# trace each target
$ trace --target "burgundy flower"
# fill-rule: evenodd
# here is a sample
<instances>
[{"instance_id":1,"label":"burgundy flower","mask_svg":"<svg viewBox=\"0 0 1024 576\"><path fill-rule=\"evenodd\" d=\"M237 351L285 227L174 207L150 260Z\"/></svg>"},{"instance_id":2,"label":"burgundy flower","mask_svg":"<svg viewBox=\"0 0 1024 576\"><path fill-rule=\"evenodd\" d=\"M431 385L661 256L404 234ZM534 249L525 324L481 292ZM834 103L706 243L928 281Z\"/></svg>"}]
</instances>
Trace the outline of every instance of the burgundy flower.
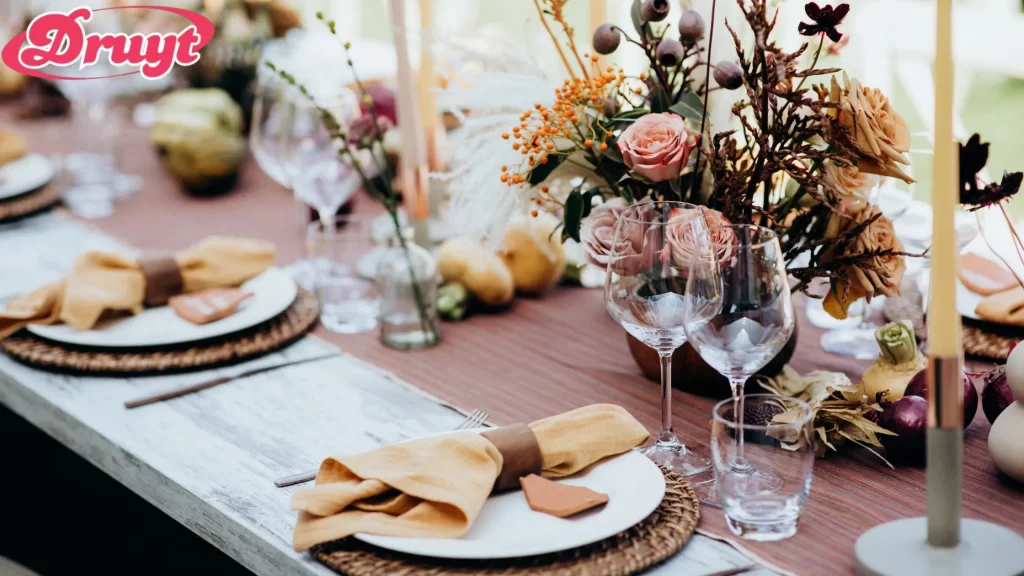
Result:
<instances>
[{"instance_id":1,"label":"burgundy flower","mask_svg":"<svg viewBox=\"0 0 1024 576\"><path fill-rule=\"evenodd\" d=\"M971 207L972 210L977 210L1000 202L1012 196L1018 192L1024 180L1024 173L1004 173L1002 181L983 185L979 183L979 174L986 165L989 155L989 143L982 143L980 134L974 134L966 144L959 145L960 199L960 203Z\"/></svg>"},{"instance_id":2,"label":"burgundy flower","mask_svg":"<svg viewBox=\"0 0 1024 576\"><path fill-rule=\"evenodd\" d=\"M1001 202L1016 194L1024 181L1024 172L1010 173L1004 172L1002 179L999 183L990 183L982 187L976 187L972 189L961 189L960 196L960 203L971 207L969 211L975 211Z\"/></svg>"},{"instance_id":3,"label":"burgundy flower","mask_svg":"<svg viewBox=\"0 0 1024 576\"><path fill-rule=\"evenodd\" d=\"M830 4L820 8L815 2L810 2L805 5L805 11L807 15L814 23L810 24L802 22L799 25L799 33L805 36L814 36L824 33L834 42L838 42L844 37L836 28L844 19L849 12L850 8L849 4L844 3L834 8Z\"/></svg>"}]
</instances>

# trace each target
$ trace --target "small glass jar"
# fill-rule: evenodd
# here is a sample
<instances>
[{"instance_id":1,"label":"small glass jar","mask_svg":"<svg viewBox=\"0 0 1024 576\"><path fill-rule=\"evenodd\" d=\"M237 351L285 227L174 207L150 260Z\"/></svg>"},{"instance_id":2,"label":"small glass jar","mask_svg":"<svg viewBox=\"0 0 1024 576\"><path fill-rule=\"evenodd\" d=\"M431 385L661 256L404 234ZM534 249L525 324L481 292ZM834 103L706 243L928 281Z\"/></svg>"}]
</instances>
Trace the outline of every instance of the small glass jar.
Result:
<instances>
[{"instance_id":1,"label":"small glass jar","mask_svg":"<svg viewBox=\"0 0 1024 576\"><path fill-rule=\"evenodd\" d=\"M376 283L380 304L380 331L382 344L391 348L402 350L410 350L432 347L440 341L440 324L437 307L438 272L436 260L429 251L409 240L405 241L404 248L398 237L392 237L389 242L387 250L382 254L377 266Z\"/></svg>"}]
</instances>

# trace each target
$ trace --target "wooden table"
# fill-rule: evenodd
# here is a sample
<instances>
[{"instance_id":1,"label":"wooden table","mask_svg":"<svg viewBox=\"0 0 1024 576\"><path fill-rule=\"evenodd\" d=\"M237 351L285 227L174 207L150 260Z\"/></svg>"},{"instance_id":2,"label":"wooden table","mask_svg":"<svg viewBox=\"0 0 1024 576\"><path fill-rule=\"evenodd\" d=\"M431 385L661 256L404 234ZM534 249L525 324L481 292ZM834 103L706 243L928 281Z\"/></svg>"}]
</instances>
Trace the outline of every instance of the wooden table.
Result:
<instances>
[{"instance_id":1,"label":"wooden table","mask_svg":"<svg viewBox=\"0 0 1024 576\"><path fill-rule=\"evenodd\" d=\"M329 452L349 452L451 425L453 413L435 404L394 392L407 386L347 356L338 367L316 364L235 383L191 397L146 408L150 413L122 411L119 403L140 393L201 379L203 374L154 379L108 380L87 388L82 379L51 376L0 358L0 400L256 572L270 574L324 571L287 548L293 517L287 510L287 492L267 489L269 479L308 467ZM611 402L625 406L652 430L658 426L659 386L642 378L627 351L623 332L605 313L600 291L561 287L540 299L519 299L507 314L475 316L459 324L443 324L443 344L428 351L398 352L381 347L373 334L350 336L316 333L350 354L458 407L486 409L497 424L531 420L590 403ZM93 225L141 249L177 249L213 233L245 235L272 240L279 246L279 262L290 262L302 251L291 198L250 163L242 173L238 190L225 197L205 200L186 198L148 150L144 131L127 126L121 139L125 172L146 175L144 190L118 204L114 215ZM863 453L818 461L811 496L797 537L781 543L743 546L768 562L800 574L853 573L853 544L859 534L880 522L924 513L924 470L903 468L892 471ZM1024 533L1024 490L997 475L983 446L989 425L980 414L966 434L964 515L1002 523ZM698 537L664 569L668 573L704 574L746 562L712 540ZM677 433L694 449L708 455L710 400L677 393L673 401ZM814 369L845 371L856 379L866 364L822 353L816 342L821 332L801 319L799 349L792 363L801 373ZM40 152L67 152L82 146L61 120L19 125ZM201 455L155 449L169 433L216 446ZM710 534L729 536L719 511L705 509L700 528ZM51 248L50 274L57 272L74 254L62 243ZM307 340L284 354L308 354L325 344ZM219 459L223 450L237 466L234 470L206 468ZM0 229L0 255L5 253L12 230ZM204 423L199 415L225 413L216 424ZM360 211L374 208L363 201Z\"/></svg>"}]
</instances>

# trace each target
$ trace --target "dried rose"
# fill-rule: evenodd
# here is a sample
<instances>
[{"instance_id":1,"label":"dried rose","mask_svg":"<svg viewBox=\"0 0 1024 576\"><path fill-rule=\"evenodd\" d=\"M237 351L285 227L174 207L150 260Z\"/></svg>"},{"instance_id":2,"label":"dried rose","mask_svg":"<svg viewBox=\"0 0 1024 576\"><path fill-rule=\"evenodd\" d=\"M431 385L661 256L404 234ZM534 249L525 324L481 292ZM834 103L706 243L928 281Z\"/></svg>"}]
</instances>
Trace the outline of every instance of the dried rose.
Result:
<instances>
[{"instance_id":1,"label":"dried rose","mask_svg":"<svg viewBox=\"0 0 1024 576\"><path fill-rule=\"evenodd\" d=\"M648 114L641 117L623 131L618 139L617 144L626 165L636 174L653 182L660 182L670 180L679 176L687 164L691 153L696 147L700 136L686 128L684 120L681 116L668 112L657 114Z\"/></svg>"},{"instance_id":2,"label":"dried rose","mask_svg":"<svg viewBox=\"0 0 1024 576\"><path fill-rule=\"evenodd\" d=\"M910 162L905 155L910 149L910 133L905 120L894 110L886 96L879 90L862 86L857 80L851 79L844 73L844 89L833 77L831 91L831 101L837 106L832 113L840 125L847 130L852 140L850 144L858 153L856 160L859 169L864 172L886 176L898 177L908 183L915 182L899 165L909 166Z\"/></svg>"},{"instance_id":3,"label":"dried rose","mask_svg":"<svg viewBox=\"0 0 1024 576\"><path fill-rule=\"evenodd\" d=\"M903 245L897 237L891 220L884 216L877 207L871 206L847 221L845 230L860 226L871 221L852 242L847 243L840 254L834 247L823 255L822 261L826 263L836 258L865 257L854 264L845 265L843 269L849 283L841 279L833 280L831 288L823 303L826 311L835 318L846 319L849 305L861 298L866 298L869 303L873 296L880 294L889 297L897 295L905 270L904 257L898 253L903 252Z\"/></svg>"},{"instance_id":4,"label":"dried rose","mask_svg":"<svg viewBox=\"0 0 1024 576\"><path fill-rule=\"evenodd\" d=\"M869 197L871 189L878 183L878 176L860 171L857 165L838 165L831 161L825 161L822 181L826 187L835 194L839 202L839 209L843 214L854 215L866 208L869 204Z\"/></svg>"}]
</instances>

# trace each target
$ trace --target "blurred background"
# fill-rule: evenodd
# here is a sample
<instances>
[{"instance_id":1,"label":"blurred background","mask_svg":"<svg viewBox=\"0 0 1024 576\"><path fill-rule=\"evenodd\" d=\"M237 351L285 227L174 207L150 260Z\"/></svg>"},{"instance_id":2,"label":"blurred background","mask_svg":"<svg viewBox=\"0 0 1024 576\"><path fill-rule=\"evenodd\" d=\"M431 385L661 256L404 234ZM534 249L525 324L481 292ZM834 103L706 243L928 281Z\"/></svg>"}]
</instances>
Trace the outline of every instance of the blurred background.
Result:
<instances>
[{"instance_id":1,"label":"blurred background","mask_svg":"<svg viewBox=\"0 0 1024 576\"><path fill-rule=\"evenodd\" d=\"M257 62L264 40L279 35L278 44L291 43L295 74L327 92L351 80L341 46L324 38L323 26L315 17L317 11L336 21L338 36L352 42L355 65L365 80L386 80L394 76L395 62L392 41L393 26L388 0L163 0L160 4L199 9L215 16L221 48L204 56L206 60L186 81L194 85L220 85L244 102L253 71L216 77L229 62ZM960 0L956 7L957 110L956 129L962 139L978 131L992 145L988 171L991 178L1024 168L1024 48L1024 2L1020 0ZM931 165L933 2L926 0L851 0L853 11L841 27L847 37L831 50L823 64L841 66L866 85L880 88L894 100L897 110L905 116L913 132L913 175L919 182L906 190L916 199L928 201ZM540 24L533 0L433 0L433 37L422 36L441 64L439 71L457 82L460 67L479 65L501 66L506 58L521 66L523 56L553 78L562 74L549 40ZM565 13L582 44L588 43L591 29L606 21L628 25L631 0L570 0ZM84 0L5 0L0 15L6 18L8 34L28 15L81 5ZM88 89L118 96L167 88L138 80L109 80L103 89L90 82L67 87L71 100L96 98L76 91ZM786 33L777 40L794 49L802 42L795 25L803 16L803 0L775 0ZM176 23L150 11L138 11L148 15L144 21L121 17L114 23L97 18L92 26L152 30ZM620 50L608 59L630 71L640 68L643 59L637 51ZM692 7L709 15L711 0L677 0L674 11ZM720 35L711 57L728 58L732 47ZM408 2L410 28L420 29L419 2ZM734 1L719 2L719 20L735 12ZM1024 218L1024 203L1017 199L1010 207L1015 219ZM109 4L150 4L136 0L110 0ZM253 38L262 40L251 49L237 48ZM108 2L95 0L85 3L97 7ZM282 17L282 6L288 6L293 12ZM297 24L308 29L284 31ZM413 65L419 51L413 49Z\"/></svg>"}]
</instances>

